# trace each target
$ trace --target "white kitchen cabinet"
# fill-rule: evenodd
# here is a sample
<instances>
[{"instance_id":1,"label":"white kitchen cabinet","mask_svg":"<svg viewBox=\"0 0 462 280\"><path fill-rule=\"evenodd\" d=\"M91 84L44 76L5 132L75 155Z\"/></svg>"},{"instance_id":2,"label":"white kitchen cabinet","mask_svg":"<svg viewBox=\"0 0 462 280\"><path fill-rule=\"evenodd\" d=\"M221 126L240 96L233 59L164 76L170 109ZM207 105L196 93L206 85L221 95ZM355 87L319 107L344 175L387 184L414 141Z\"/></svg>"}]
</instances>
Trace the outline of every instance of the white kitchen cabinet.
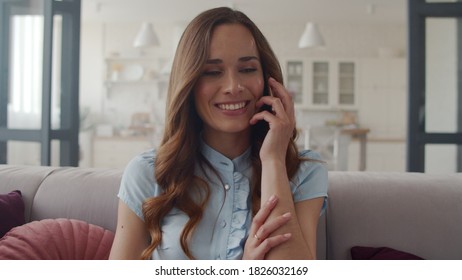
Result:
<instances>
[{"instance_id":1,"label":"white kitchen cabinet","mask_svg":"<svg viewBox=\"0 0 462 280\"><path fill-rule=\"evenodd\" d=\"M339 109L354 110L358 103L358 98L357 87L358 63L352 59L286 59L283 68L286 84L289 91L293 93L296 106L301 109L316 109L335 110Z\"/></svg>"}]
</instances>

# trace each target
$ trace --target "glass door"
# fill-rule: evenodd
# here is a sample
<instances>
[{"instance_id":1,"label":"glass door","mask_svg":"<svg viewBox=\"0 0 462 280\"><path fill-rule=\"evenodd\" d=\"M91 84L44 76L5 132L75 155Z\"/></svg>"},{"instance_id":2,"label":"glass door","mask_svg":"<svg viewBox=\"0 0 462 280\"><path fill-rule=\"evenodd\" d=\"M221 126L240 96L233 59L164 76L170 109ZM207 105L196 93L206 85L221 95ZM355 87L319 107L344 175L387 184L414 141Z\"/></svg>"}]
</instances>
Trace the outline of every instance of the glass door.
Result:
<instances>
[{"instance_id":1,"label":"glass door","mask_svg":"<svg viewBox=\"0 0 462 280\"><path fill-rule=\"evenodd\" d=\"M454 1L439 1L409 0L409 67L410 71L409 92L409 111L407 167L408 171L435 173L445 173L462 172L462 2Z\"/></svg>"}]
</instances>

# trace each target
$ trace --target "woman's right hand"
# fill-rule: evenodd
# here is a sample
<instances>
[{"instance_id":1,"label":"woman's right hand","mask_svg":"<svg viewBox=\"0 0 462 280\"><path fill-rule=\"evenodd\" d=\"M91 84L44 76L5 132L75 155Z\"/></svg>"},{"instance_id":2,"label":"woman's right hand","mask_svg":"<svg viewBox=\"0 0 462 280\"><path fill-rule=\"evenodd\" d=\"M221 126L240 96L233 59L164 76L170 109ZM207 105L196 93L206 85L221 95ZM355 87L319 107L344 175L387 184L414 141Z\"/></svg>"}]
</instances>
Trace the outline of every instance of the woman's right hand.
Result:
<instances>
[{"instance_id":1,"label":"woman's right hand","mask_svg":"<svg viewBox=\"0 0 462 280\"><path fill-rule=\"evenodd\" d=\"M274 236L270 236L273 232L289 221L290 217L290 212L287 213L270 220L267 219L278 202L278 198L273 195L260 209L254 217L252 223L248 238L245 244L243 258L241 259L256 260L260 260L265 259L265 255L273 248L281 244L290 239L292 233L287 233Z\"/></svg>"}]
</instances>

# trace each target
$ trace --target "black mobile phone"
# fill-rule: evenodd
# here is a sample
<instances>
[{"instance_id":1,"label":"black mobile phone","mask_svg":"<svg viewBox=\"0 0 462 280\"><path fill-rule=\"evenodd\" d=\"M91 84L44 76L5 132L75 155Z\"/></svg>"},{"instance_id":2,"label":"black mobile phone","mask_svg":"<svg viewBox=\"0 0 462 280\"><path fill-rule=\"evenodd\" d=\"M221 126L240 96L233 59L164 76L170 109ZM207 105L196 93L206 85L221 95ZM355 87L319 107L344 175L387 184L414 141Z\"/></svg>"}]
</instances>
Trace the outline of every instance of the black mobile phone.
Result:
<instances>
[{"instance_id":1,"label":"black mobile phone","mask_svg":"<svg viewBox=\"0 0 462 280\"><path fill-rule=\"evenodd\" d=\"M268 84L268 79L269 79L265 74L265 78L264 95L267 96L274 96L272 91L269 85ZM272 107L268 105L264 104L260 109L260 111L266 110L272 113Z\"/></svg>"}]
</instances>

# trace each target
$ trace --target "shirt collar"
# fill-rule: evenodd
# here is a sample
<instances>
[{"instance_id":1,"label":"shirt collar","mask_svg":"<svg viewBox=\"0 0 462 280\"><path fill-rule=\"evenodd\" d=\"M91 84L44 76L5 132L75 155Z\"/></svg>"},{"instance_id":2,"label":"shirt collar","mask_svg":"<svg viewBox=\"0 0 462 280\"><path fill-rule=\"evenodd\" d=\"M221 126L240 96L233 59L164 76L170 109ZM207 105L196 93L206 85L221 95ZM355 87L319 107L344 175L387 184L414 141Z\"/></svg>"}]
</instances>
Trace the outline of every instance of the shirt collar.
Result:
<instances>
[{"instance_id":1,"label":"shirt collar","mask_svg":"<svg viewBox=\"0 0 462 280\"><path fill-rule=\"evenodd\" d=\"M243 172L248 169L251 165L250 157L251 153L251 147L248 148L244 153L232 160L228 158L208 145L201 138L201 152L203 155L215 168L227 171L238 172Z\"/></svg>"}]
</instances>

